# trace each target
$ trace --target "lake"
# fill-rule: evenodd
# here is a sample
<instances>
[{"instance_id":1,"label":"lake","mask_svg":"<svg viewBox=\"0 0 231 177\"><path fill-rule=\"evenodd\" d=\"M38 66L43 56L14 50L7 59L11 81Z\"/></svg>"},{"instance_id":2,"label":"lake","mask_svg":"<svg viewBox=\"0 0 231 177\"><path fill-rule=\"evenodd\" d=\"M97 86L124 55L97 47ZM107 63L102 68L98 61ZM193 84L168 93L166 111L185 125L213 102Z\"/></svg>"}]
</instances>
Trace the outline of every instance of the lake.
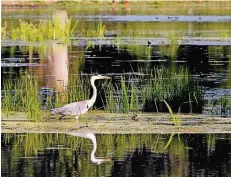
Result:
<instances>
[{"instance_id":1,"label":"lake","mask_svg":"<svg viewBox=\"0 0 231 177\"><path fill-rule=\"evenodd\" d=\"M168 134L141 134L113 135L74 133L70 135L64 134L2 134L2 144L1 156L2 162L1 169L2 176L95 176L230 176L231 154L231 139L230 134L193 134L173 135L172 140L168 147L164 147L168 144L169 138L172 136ZM90 155L96 150L93 159ZM99 163L100 158L105 160Z\"/></svg>"},{"instance_id":2,"label":"lake","mask_svg":"<svg viewBox=\"0 0 231 177\"><path fill-rule=\"evenodd\" d=\"M199 3L164 4L160 3L140 3L110 4L106 3L62 5L31 8L27 7L16 8L8 7L2 8L1 86L2 100L2 112L8 116L13 112L24 112L28 121L44 121L43 113L47 113L45 121L49 121L49 109L73 102L88 99L92 92L89 81L90 75L101 74L111 77L111 81L97 81L98 96L92 110L100 110L110 113L118 113L135 115L142 112L151 114L162 112L184 113L201 116L197 123L208 116L225 119L231 118L231 3L213 3L215 4ZM90 132L73 132L68 134L58 133L24 133L20 134L6 133L1 134L2 141L1 156L1 176L8 176L139 176L231 176L231 134L164 134L110 134L94 134ZM183 122L187 125L187 117Z\"/></svg>"}]
</instances>

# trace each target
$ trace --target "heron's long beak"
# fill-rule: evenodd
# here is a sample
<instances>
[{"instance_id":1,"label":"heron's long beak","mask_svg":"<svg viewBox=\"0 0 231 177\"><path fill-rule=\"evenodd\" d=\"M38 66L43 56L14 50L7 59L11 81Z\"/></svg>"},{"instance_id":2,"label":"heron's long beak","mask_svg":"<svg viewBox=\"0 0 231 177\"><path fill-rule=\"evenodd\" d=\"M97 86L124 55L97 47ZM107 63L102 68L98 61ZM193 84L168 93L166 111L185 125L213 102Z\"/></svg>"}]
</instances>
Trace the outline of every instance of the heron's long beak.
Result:
<instances>
[{"instance_id":1,"label":"heron's long beak","mask_svg":"<svg viewBox=\"0 0 231 177\"><path fill-rule=\"evenodd\" d=\"M111 77L105 76L104 75L104 79L111 79Z\"/></svg>"}]
</instances>

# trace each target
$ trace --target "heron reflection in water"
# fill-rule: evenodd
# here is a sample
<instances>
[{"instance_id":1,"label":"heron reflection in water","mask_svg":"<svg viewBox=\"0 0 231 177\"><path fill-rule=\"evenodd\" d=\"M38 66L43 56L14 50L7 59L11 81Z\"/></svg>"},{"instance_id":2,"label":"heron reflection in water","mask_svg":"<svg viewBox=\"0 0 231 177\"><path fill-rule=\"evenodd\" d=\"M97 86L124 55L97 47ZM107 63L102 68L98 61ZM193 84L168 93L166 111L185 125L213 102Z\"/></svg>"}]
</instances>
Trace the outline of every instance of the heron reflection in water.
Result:
<instances>
[{"instance_id":1,"label":"heron reflection in water","mask_svg":"<svg viewBox=\"0 0 231 177\"><path fill-rule=\"evenodd\" d=\"M93 147L90 158L92 162L96 164L100 164L106 162L111 162L111 159L105 159L95 158L95 154L97 147L97 143L95 135L92 133L68 133L68 135L70 135L78 137L87 138L91 140L93 144Z\"/></svg>"},{"instance_id":2,"label":"heron reflection in water","mask_svg":"<svg viewBox=\"0 0 231 177\"><path fill-rule=\"evenodd\" d=\"M90 80L92 88L93 88L93 94L91 98L91 99L78 102L71 103L59 108L56 108L51 110L51 114L61 114L63 116L69 115L73 115L77 118L75 119L78 120L78 117L83 114L87 112L90 108L95 103L97 95L97 91L94 81L100 79L111 79L110 77L99 75L95 75L97 76L92 76Z\"/></svg>"}]
</instances>

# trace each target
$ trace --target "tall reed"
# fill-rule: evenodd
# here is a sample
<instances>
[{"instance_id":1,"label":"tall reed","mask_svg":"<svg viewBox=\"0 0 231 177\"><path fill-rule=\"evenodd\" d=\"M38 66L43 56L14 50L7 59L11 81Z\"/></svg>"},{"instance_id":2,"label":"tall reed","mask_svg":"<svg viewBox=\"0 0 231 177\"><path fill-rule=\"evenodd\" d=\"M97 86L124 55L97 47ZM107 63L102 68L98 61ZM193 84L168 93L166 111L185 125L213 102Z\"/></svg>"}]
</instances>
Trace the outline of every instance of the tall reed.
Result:
<instances>
[{"instance_id":1,"label":"tall reed","mask_svg":"<svg viewBox=\"0 0 231 177\"><path fill-rule=\"evenodd\" d=\"M20 79L13 81L15 80L8 80L3 83L3 97L2 102L3 104L2 111L7 114L11 111L27 112L26 113L26 117L27 115L28 120L34 120L32 121L40 120L42 116L42 112L40 108L40 102L38 98L39 96L38 89L38 80L27 73L25 76L20 76Z\"/></svg>"},{"instance_id":2,"label":"tall reed","mask_svg":"<svg viewBox=\"0 0 231 177\"><path fill-rule=\"evenodd\" d=\"M149 75L137 76L134 73L134 76L129 78L130 79L125 79L125 76L121 76L120 81L113 85L112 84L107 88L103 88L105 89L104 94L105 92L106 103L105 107L107 111L112 112L124 112L144 110L145 111L169 111L165 105L164 107L162 100L164 99L168 104L173 105L173 111L177 112L182 103L188 102L189 106L189 111L196 110L195 104L196 105L200 106L202 98L202 91L200 87L194 82L189 79L189 75L187 70L183 68L180 68L176 71L170 71L162 67L163 68L155 68L151 71L150 71ZM182 106L185 108L185 105Z\"/></svg>"}]
</instances>

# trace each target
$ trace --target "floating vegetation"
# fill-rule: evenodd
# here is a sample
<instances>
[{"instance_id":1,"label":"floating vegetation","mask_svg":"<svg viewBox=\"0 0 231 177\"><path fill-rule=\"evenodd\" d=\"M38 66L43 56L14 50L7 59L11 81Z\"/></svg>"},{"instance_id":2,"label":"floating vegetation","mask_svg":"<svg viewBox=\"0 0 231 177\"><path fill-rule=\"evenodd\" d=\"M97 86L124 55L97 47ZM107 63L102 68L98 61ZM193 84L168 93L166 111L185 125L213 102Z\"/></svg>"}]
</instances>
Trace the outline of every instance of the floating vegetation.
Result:
<instances>
[{"instance_id":1,"label":"floating vegetation","mask_svg":"<svg viewBox=\"0 0 231 177\"><path fill-rule=\"evenodd\" d=\"M71 29L71 19L67 19L65 25L61 25L63 24L57 19L55 19L51 21L41 21L40 20L38 24L33 24L33 23L20 20L19 21L19 27L11 29L10 34L10 38L13 40L20 40L32 42L36 41L39 42L50 40L59 40L62 42L68 42L73 31L76 26L77 21Z\"/></svg>"}]
</instances>

